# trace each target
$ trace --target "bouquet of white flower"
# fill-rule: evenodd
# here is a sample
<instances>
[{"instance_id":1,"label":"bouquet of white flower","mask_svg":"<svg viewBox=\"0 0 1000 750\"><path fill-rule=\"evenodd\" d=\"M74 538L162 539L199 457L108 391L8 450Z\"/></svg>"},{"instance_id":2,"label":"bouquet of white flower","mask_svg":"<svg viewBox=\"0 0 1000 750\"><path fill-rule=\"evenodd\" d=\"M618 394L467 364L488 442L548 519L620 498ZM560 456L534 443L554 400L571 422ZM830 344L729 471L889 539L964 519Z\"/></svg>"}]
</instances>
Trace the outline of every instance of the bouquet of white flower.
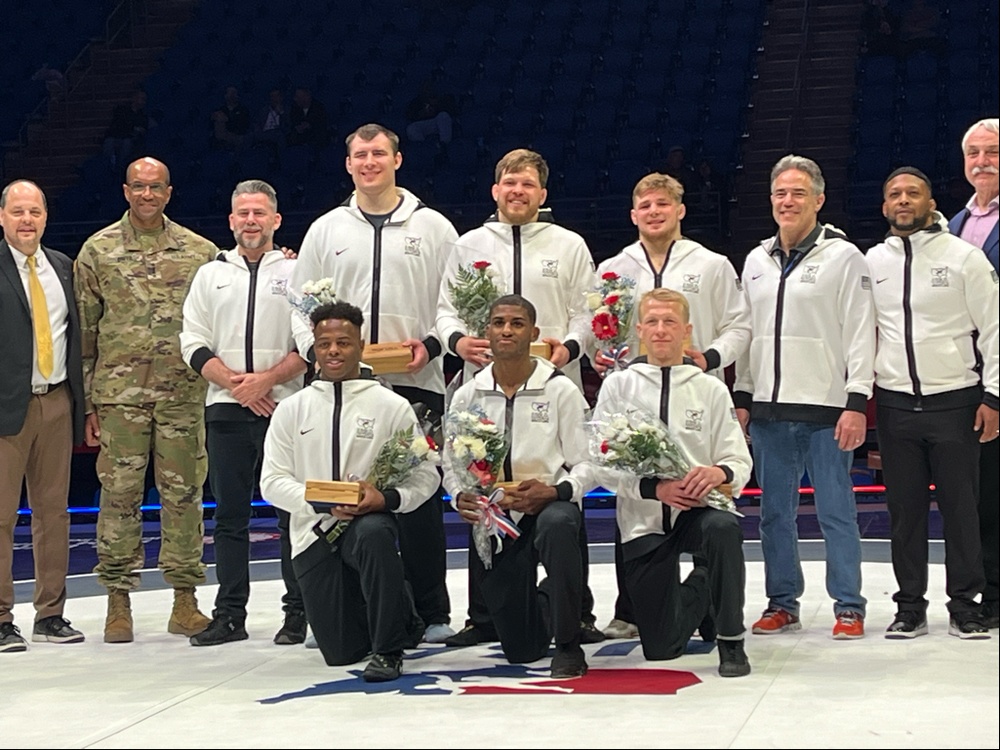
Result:
<instances>
[{"instance_id":1,"label":"bouquet of white flower","mask_svg":"<svg viewBox=\"0 0 1000 750\"><path fill-rule=\"evenodd\" d=\"M590 452L596 463L607 468L641 477L658 477L666 479L682 479L692 468L681 447L673 441L666 425L659 419L638 410L631 410L625 414L614 414L605 421L595 421L587 423L590 434ZM708 506L740 515L732 499L718 489L712 489L704 500Z\"/></svg>"},{"instance_id":2,"label":"bouquet of white flower","mask_svg":"<svg viewBox=\"0 0 1000 750\"><path fill-rule=\"evenodd\" d=\"M367 481L380 490L394 488L406 480L415 468L425 461L438 465L440 458L437 447L433 439L414 428L400 430L394 433L390 439L383 444L370 469Z\"/></svg>"},{"instance_id":3,"label":"bouquet of white flower","mask_svg":"<svg viewBox=\"0 0 1000 750\"><path fill-rule=\"evenodd\" d=\"M479 496L482 516L480 522L473 527L473 537L477 553L487 569L492 567L492 553L491 537L496 537L498 553L502 548L502 539L505 535L517 539L521 532L498 505L503 496L503 489L495 489L503 463L509 451L509 445L497 426L480 407L473 405L468 410L448 412L445 424L445 459L451 469L461 482L461 491Z\"/></svg>"},{"instance_id":4,"label":"bouquet of white flower","mask_svg":"<svg viewBox=\"0 0 1000 750\"><path fill-rule=\"evenodd\" d=\"M333 280L328 277L322 279L304 282L300 295L290 290L288 294L288 300L299 313L308 321L312 312L322 305L339 301L333 288Z\"/></svg>"}]
</instances>

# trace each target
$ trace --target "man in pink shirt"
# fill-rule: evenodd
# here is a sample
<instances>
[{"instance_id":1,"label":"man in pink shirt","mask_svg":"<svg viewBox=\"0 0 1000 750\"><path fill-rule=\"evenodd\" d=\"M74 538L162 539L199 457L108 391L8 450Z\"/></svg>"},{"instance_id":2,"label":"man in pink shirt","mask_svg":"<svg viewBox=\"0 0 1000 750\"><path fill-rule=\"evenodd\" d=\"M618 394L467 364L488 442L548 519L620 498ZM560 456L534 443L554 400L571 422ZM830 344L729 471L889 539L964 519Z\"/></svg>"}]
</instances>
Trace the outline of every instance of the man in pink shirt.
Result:
<instances>
[{"instance_id":1,"label":"man in pink shirt","mask_svg":"<svg viewBox=\"0 0 1000 750\"><path fill-rule=\"evenodd\" d=\"M998 142L999 118L987 118L974 123L965 134L962 141L965 176L976 191L965 208L953 217L949 223L950 232L984 250L997 275L1000 258L1000 235L998 231L998 199L1000 195L1000 146ZM998 498L1000 490L1000 443L992 441L981 446L979 514L986 584L982 597L982 616L987 628L997 628L1000 623L1000 522Z\"/></svg>"}]
</instances>

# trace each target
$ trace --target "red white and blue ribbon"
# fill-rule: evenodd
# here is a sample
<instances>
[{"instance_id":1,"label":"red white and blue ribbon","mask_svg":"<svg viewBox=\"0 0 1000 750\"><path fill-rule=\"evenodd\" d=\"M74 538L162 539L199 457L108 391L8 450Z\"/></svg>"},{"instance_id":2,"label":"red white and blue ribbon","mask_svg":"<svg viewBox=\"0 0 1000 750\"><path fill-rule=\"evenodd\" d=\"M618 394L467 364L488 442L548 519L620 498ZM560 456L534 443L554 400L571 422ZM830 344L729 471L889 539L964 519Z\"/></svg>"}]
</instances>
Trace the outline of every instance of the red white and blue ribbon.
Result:
<instances>
[{"instance_id":1,"label":"red white and blue ribbon","mask_svg":"<svg viewBox=\"0 0 1000 750\"><path fill-rule=\"evenodd\" d=\"M479 499L482 509L482 519L480 523L492 534L498 536L498 543L497 552L501 550L501 538L507 536L514 540L518 539L521 534L519 527L507 516L499 504L505 495L503 488L497 488L487 497L480 494Z\"/></svg>"},{"instance_id":2,"label":"red white and blue ribbon","mask_svg":"<svg viewBox=\"0 0 1000 750\"><path fill-rule=\"evenodd\" d=\"M623 369L628 363L627 357L630 352L630 347L628 343L623 343L609 349L605 349L601 351L601 355L612 363L610 367L615 370Z\"/></svg>"}]
</instances>

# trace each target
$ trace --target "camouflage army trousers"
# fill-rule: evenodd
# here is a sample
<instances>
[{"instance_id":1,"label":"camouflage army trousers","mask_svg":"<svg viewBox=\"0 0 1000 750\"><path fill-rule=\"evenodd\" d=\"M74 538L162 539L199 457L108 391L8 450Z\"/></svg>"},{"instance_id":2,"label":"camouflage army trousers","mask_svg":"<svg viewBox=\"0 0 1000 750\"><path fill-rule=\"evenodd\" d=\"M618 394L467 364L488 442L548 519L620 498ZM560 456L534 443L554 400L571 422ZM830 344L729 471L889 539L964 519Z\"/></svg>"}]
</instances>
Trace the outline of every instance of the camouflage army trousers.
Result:
<instances>
[{"instance_id":1,"label":"camouflage army trousers","mask_svg":"<svg viewBox=\"0 0 1000 750\"><path fill-rule=\"evenodd\" d=\"M138 571L144 564L141 505L149 456L153 454L155 483L160 495L161 544L158 564L166 581L176 588L191 587L204 582L202 489L207 473L207 457L205 444L204 407L199 403L157 403L142 405L97 405L100 424L100 449L96 468L102 488L97 529L98 581L108 589L133 590L139 586L140 578Z\"/></svg>"}]
</instances>

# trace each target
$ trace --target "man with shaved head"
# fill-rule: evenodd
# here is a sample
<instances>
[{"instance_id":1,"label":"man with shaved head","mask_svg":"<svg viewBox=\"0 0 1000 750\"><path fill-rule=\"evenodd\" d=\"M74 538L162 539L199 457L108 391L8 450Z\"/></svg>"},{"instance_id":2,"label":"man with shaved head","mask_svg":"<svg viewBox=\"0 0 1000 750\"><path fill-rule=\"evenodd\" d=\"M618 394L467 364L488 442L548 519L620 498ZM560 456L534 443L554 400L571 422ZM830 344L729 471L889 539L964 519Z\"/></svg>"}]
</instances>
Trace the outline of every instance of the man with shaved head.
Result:
<instances>
[{"instance_id":1,"label":"man with shaved head","mask_svg":"<svg viewBox=\"0 0 1000 750\"><path fill-rule=\"evenodd\" d=\"M158 566L176 594L167 630L190 637L204 630L210 621L196 608L195 586L204 582L202 491L207 472L204 419L205 382L181 357L180 338L183 302L197 270L220 254L216 245L170 220L163 214L172 192L168 167L148 156L129 164L123 189L129 208L120 220L94 234L84 244L78 256L75 289L81 322L87 445L101 448L96 465L102 488L97 532L98 562L95 572L109 593L104 642L130 642L134 639L129 593L140 585L138 570L144 566L141 508L150 453L161 504L161 543Z\"/></svg>"}]
</instances>

